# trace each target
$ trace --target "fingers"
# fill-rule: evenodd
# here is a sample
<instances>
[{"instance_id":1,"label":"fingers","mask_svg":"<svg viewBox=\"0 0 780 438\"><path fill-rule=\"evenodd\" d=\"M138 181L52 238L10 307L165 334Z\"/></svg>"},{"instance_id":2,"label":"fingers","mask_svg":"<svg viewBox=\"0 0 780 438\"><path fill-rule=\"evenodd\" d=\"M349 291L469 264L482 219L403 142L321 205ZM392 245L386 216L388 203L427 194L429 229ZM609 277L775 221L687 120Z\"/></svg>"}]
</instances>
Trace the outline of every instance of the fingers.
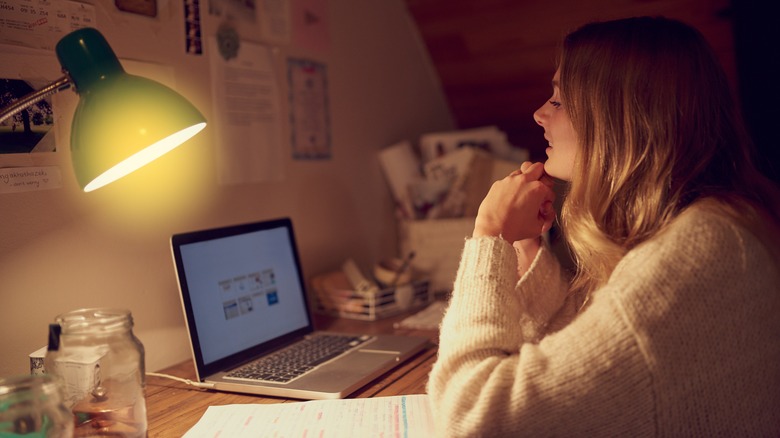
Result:
<instances>
[{"instance_id":1,"label":"fingers","mask_svg":"<svg viewBox=\"0 0 780 438\"><path fill-rule=\"evenodd\" d=\"M537 172L537 168L541 168L543 173L543 163L534 163L527 161L521 164L520 168L512 172L509 176L517 176L530 173L535 175ZM533 179L539 179L537 177Z\"/></svg>"},{"instance_id":2,"label":"fingers","mask_svg":"<svg viewBox=\"0 0 780 438\"><path fill-rule=\"evenodd\" d=\"M555 195L552 184L552 180L544 173L544 163L537 163L525 162L520 167L505 178L495 182L480 205L473 234L474 237L485 236L501 236L506 240L510 242L538 236L551 228L556 215L553 206Z\"/></svg>"},{"instance_id":3,"label":"fingers","mask_svg":"<svg viewBox=\"0 0 780 438\"><path fill-rule=\"evenodd\" d=\"M528 175L530 179L538 180L550 188L555 187L555 180L544 172L544 163L539 162L533 163L527 161L522 163L520 169L512 173L512 176L516 176L521 174Z\"/></svg>"},{"instance_id":4,"label":"fingers","mask_svg":"<svg viewBox=\"0 0 780 438\"><path fill-rule=\"evenodd\" d=\"M521 169L523 169L523 175L527 175L531 180L540 180L544 174L544 168L542 163L535 163L531 164L526 161L527 166L523 168L521 165Z\"/></svg>"}]
</instances>

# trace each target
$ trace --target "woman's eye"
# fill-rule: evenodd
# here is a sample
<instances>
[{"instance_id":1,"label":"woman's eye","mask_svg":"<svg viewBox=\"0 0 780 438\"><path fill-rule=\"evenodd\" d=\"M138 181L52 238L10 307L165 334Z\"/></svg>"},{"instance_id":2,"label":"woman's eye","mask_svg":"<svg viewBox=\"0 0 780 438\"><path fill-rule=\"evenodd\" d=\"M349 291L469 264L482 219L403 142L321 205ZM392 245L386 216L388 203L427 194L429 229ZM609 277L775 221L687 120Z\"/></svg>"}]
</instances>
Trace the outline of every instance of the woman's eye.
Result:
<instances>
[{"instance_id":1,"label":"woman's eye","mask_svg":"<svg viewBox=\"0 0 780 438\"><path fill-rule=\"evenodd\" d=\"M551 100L549 102L553 107L558 108L561 106L561 103L557 101Z\"/></svg>"}]
</instances>

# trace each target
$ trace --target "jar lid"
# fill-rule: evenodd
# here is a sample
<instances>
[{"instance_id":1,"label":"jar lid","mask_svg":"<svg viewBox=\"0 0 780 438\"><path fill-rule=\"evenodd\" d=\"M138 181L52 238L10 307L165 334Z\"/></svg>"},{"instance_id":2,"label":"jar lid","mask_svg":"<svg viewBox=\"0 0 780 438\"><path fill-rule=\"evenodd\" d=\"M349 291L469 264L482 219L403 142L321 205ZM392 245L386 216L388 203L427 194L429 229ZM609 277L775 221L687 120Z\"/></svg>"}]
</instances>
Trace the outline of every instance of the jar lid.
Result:
<instances>
[{"instance_id":1,"label":"jar lid","mask_svg":"<svg viewBox=\"0 0 780 438\"><path fill-rule=\"evenodd\" d=\"M130 311L122 309L104 308L89 308L76 310L66 313L57 316L56 321L62 328L62 333L67 334L73 334L98 331L107 332L118 330L125 330L130 329L133 325L132 317Z\"/></svg>"}]
</instances>

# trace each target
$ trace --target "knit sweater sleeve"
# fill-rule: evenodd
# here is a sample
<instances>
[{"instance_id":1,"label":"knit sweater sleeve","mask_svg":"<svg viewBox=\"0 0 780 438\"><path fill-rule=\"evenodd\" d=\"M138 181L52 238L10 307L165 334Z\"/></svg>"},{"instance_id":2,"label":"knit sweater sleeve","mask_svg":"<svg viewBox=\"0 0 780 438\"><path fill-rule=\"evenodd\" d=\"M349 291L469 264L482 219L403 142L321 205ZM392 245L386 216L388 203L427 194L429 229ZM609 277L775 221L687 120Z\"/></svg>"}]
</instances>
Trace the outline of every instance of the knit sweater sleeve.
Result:
<instances>
[{"instance_id":1,"label":"knit sweater sleeve","mask_svg":"<svg viewBox=\"0 0 780 438\"><path fill-rule=\"evenodd\" d=\"M560 330L552 328L564 303L565 289L552 255L542 248L529 270L518 282L515 253L510 245L496 238L468 239L465 244L450 303L441 324L439 355L429 376L428 389L437 435L446 437L469 436L777 436L780 432L779 393L780 379L780 271L759 239L732 221L706 209L691 207L656 237L631 250L617 265L606 285L593 292L587 308Z\"/></svg>"},{"instance_id":2,"label":"knit sweater sleeve","mask_svg":"<svg viewBox=\"0 0 780 438\"><path fill-rule=\"evenodd\" d=\"M500 302L503 307L499 313L482 298L482 294L470 293L456 294L450 304L448 321L456 325L460 319L457 315L458 309L467 309L471 316L480 318L485 324L479 326L484 333L475 337L473 342L480 345L487 339L497 334L503 339L512 340L507 344L496 344L503 351L516 351L524 342L538 342L544 335L547 326L563 305L568 293L568 284L561 274L560 265L545 245L541 247L528 270L518 281L517 276L517 254L514 248L501 238L481 238L466 240L454 289L468 291L481 291ZM456 343L442 342L446 347ZM485 312L478 317L476 311ZM447 336L448 331L444 331L442 335ZM462 345L468 349L472 346Z\"/></svg>"},{"instance_id":3,"label":"knit sweater sleeve","mask_svg":"<svg viewBox=\"0 0 780 438\"><path fill-rule=\"evenodd\" d=\"M565 303L567 287L555 258L546 248L541 249L529 270L518 282L516 255L512 247L501 239L484 237L466 240L451 300L441 325L439 356L429 377L428 389L438 436L524 436L555 435L555 430L565 435L592 432L594 425L612 424L619 433L623 424L603 417L621 409L621 392L648 385L641 355L617 314L579 317L571 323L581 326L545 337L547 327ZM625 382L616 390L588 391L591 386L615 377L605 373L613 359L627 363ZM646 422L651 416L652 400L632 400L639 405L621 420L629 424ZM561 408L566 408L570 415L561 415ZM599 405L599 410L587 409Z\"/></svg>"}]
</instances>

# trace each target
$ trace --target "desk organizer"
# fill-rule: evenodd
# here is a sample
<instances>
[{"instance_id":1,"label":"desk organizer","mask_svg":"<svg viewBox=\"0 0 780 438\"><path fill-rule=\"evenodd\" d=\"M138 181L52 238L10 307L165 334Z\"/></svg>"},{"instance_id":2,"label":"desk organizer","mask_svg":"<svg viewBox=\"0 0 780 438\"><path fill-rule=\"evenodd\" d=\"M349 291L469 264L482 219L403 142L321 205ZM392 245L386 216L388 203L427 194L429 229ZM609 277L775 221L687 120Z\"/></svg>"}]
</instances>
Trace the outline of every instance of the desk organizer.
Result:
<instances>
[{"instance_id":1,"label":"desk organizer","mask_svg":"<svg viewBox=\"0 0 780 438\"><path fill-rule=\"evenodd\" d=\"M417 220L404 220L399 222L399 254L408 254L412 252L416 254L411 263L411 267L415 272L424 273L430 280L430 287L433 293L444 296L451 292L463 249L465 239L473 233L475 217L464 218Z\"/></svg>"},{"instance_id":2,"label":"desk organizer","mask_svg":"<svg viewBox=\"0 0 780 438\"><path fill-rule=\"evenodd\" d=\"M433 299L429 289L429 279L413 279L410 283L393 287L383 288L374 293L361 293L353 290L345 274L341 271L334 272L314 277L311 282L315 293L314 300L315 312L346 318L364 320L375 320L395 315L407 311L427 306Z\"/></svg>"}]
</instances>

